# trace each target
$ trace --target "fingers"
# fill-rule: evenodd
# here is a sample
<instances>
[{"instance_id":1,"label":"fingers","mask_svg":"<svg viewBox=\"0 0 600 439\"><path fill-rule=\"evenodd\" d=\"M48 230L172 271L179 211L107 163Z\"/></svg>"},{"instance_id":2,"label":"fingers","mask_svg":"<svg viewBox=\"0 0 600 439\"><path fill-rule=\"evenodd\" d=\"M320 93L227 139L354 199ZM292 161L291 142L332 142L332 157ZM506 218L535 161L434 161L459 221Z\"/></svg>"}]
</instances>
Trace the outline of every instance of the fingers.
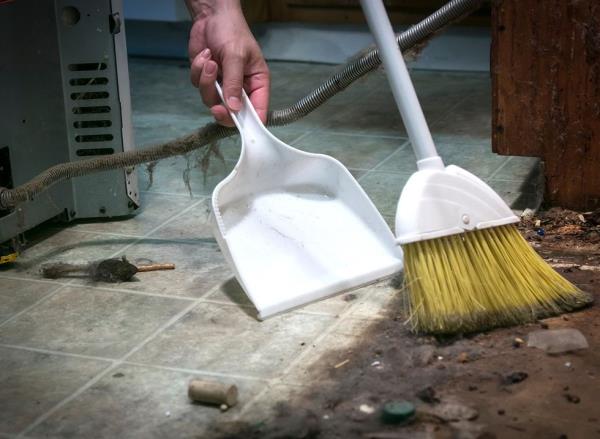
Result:
<instances>
[{"instance_id":1,"label":"fingers","mask_svg":"<svg viewBox=\"0 0 600 439\"><path fill-rule=\"evenodd\" d=\"M270 79L268 68L265 63L264 70L251 76L246 80L248 93L253 106L262 122L266 124L269 101Z\"/></svg>"},{"instance_id":2,"label":"fingers","mask_svg":"<svg viewBox=\"0 0 600 439\"><path fill-rule=\"evenodd\" d=\"M240 111L242 104L241 99L244 76L244 57L238 52L231 51L225 53L222 61L223 91L226 104L232 111Z\"/></svg>"},{"instance_id":3,"label":"fingers","mask_svg":"<svg viewBox=\"0 0 600 439\"><path fill-rule=\"evenodd\" d=\"M227 109L224 105L220 104L214 106L210 108L210 110L217 123L224 126L233 127L234 123Z\"/></svg>"},{"instance_id":4,"label":"fingers","mask_svg":"<svg viewBox=\"0 0 600 439\"><path fill-rule=\"evenodd\" d=\"M190 74L191 83L192 83L194 87L198 87L198 84L202 71L207 60L211 59L211 53L210 49L206 48L199 53L192 61L191 65Z\"/></svg>"},{"instance_id":5,"label":"fingers","mask_svg":"<svg viewBox=\"0 0 600 439\"><path fill-rule=\"evenodd\" d=\"M217 78L218 67L216 62L212 60L208 60L205 64L199 79L198 85L203 102L206 106L211 107L221 103L221 100L217 92L215 85Z\"/></svg>"}]
</instances>

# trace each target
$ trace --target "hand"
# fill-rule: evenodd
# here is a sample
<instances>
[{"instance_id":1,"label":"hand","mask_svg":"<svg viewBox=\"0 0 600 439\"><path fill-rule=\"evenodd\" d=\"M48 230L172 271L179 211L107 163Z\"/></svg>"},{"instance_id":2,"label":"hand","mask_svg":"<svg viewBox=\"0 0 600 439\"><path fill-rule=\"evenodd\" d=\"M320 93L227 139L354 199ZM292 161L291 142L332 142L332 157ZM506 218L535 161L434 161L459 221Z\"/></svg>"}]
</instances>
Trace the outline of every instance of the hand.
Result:
<instances>
[{"instance_id":1,"label":"hand","mask_svg":"<svg viewBox=\"0 0 600 439\"><path fill-rule=\"evenodd\" d=\"M214 85L218 77L222 78L222 85L225 101L229 109L235 112L241 109L241 100L242 88L246 91L261 120L266 123L269 98L269 71L258 44L251 33L242 13L239 0L186 0L194 21L189 37L189 55L191 63L191 80L193 85L199 89L203 101L210 109L216 121L224 126L234 126L233 122L221 100Z\"/></svg>"}]
</instances>

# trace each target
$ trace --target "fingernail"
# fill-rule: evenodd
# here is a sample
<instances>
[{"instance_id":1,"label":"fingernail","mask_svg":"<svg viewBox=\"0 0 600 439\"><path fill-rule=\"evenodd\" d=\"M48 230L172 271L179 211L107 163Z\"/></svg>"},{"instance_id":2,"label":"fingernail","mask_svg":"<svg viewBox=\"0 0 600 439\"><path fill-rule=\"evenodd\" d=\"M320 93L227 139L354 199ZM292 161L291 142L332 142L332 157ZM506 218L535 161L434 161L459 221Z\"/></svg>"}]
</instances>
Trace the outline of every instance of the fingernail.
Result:
<instances>
[{"instance_id":1,"label":"fingernail","mask_svg":"<svg viewBox=\"0 0 600 439\"><path fill-rule=\"evenodd\" d=\"M200 56L205 57L203 58L208 58L210 54L210 49L208 48L206 48L200 52Z\"/></svg>"},{"instance_id":2,"label":"fingernail","mask_svg":"<svg viewBox=\"0 0 600 439\"><path fill-rule=\"evenodd\" d=\"M234 96L227 98L227 103L230 109L235 111L239 111L241 108L241 102L239 98Z\"/></svg>"},{"instance_id":3,"label":"fingernail","mask_svg":"<svg viewBox=\"0 0 600 439\"><path fill-rule=\"evenodd\" d=\"M212 62L208 62L205 67L205 70L206 74L214 74L217 68L217 67L216 63Z\"/></svg>"}]
</instances>

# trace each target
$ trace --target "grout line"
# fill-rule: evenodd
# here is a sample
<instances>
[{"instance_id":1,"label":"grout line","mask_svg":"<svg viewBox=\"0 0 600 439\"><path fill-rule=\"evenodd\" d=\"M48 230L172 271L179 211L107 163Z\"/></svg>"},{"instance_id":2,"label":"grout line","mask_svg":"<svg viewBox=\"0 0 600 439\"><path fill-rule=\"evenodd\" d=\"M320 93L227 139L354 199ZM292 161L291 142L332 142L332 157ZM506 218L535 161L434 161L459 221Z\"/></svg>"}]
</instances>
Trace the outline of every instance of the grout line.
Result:
<instances>
[{"instance_id":1,"label":"grout line","mask_svg":"<svg viewBox=\"0 0 600 439\"><path fill-rule=\"evenodd\" d=\"M313 129L306 129L303 133L299 135L295 138L292 140L290 140L288 144L292 146L293 146L294 143L298 142L304 138L314 133L316 131Z\"/></svg>"},{"instance_id":2,"label":"grout line","mask_svg":"<svg viewBox=\"0 0 600 439\"><path fill-rule=\"evenodd\" d=\"M78 397L98 382L110 372L126 362L126 360L137 352L161 333L169 327L173 325L202 302L202 298L198 298L172 317L165 323L158 328L118 360L109 360L113 363L109 367L99 373L70 395L62 400L46 412L37 418L15 437L22 438L67 404ZM215 291L219 287L219 283L216 286L208 290L203 297Z\"/></svg>"},{"instance_id":3,"label":"grout line","mask_svg":"<svg viewBox=\"0 0 600 439\"><path fill-rule=\"evenodd\" d=\"M65 289L75 281L70 282L65 284L61 284L61 285L27 307L18 312L0 323L0 329L11 322L15 320L22 315L26 313L32 309L44 303L49 300L56 295L61 291Z\"/></svg>"},{"instance_id":4,"label":"grout line","mask_svg":"<svg viewBox=\"0 0 600 439\"><path fill-rule=\"evenodd\" d=\"M429 127L432 132L432 137L433 135L433 128L438 124L446 120L453 114L455 109L468 99L469 95L465 96L461 99L457 101L454 105L450 106L444 114L440 115L437 119L433 120L429 123Z\"/></svg>"},{"instance_id":5,"label":"grout line","mask_svg":"<svg viewBox=\"0 0 600 439\"><path fill-rule=\"evenodd\" d=\"M58 287L67 285L70 282L61 282L58 280L54 280L43 278L30 278L11 275L7 275L0 272L0 278L12 280L25 281L30 281L36 283L40 283L54 285Z\"/></svg>"},{"instance_id":6,"label":"grout line","mask_svg":"<svg viewBox=\"0 0 600 439\"><path fill-rule=\"evenodd\" d=\"M370 170L377 170L387 162L391 160L394 155L398 154L406 149L410 143L410 139L409 141L408 139L403 143L394 151L388 156L381 161L375 166Z\"/></svg>"},{"instance_id":7,"label":"grout line","mask_svg":"<svg viewBox=\"0 0 600 439\"><path fill-rule=\"evenodd\" d=\"M130 238L135 241L133 244L145 239L150 239L153 241L160 241L166 243L173 243L190 244L191 241L198 240L206 240L206 238L191 238L187 239L183 238L168 238L157 236L139 235L135 236L129 235L120 235L112 234L105 232L99 232L84 230L68 230L71 232L82 234L87 234L110 235L116 237L126 238ZM216 240L213 238L207 238L213 240L216 245ZM2 276L0 273L0 277Z\"/></svg>"},{"instance_id":8,"label":"grout line","mask_svg":"<svg viewBox=\"0 0 600 439\"><path fill-rule=\"evenodd\" d=\"M122 357L117 360L113 360L111 365L99 373L83 385L70 395L59 402L46 412L38 417L22 431L18 435L19 438L23 437L34 429L59 410L67 404L78 397L98 382L105 376L113 370L122 364L131 356L141 349L144 345L150 341L193 309L197 305L197 301L194 301L158 328Z\"/></svg>"},{"instance_id":9,"label":"grout line","mask_svg":"<svg viewBox=\"0 0 600 439\"><path fill-rule=\"evenodd\" d=\"M341 135L355 137L363 137L375 139L382 139L403 140L407 140L407 134L397 135L375 134L360 133L358 132L344 131L340 131L333 129L325 129L320 131L328 134Z\"/></svg>"},{"instance_id":10,"label":"grout line","mask_svg":"<svg viewBox=\"0 0 600 439\"><path fill-rule=\"evenodd\" d=\"M235 374L223 373L219 372L209 371L198 369L192 369L159 365L142 363L142 362L125 361L121 364L126 365L130 365L155 369L162 370L186 373L198 375L212 376L216 377L229 378L252 381L265 382L269 382L269 379Z\"/></svg>"},{"instance_id":11,"label":"grout line","mask_svg":"<svg viewBox=\"0 0 600 439\"><path fill-rule=\"evenodd\" d=\"M57 230L65 230L69 232L77 233L82 234L92 234L104 236L124 238L139 239L143 238L145 235L131 235L116 233L100 231L86 229L66 228L57 228Z\"/></svg>"},{"instance_id":12,"label":"grout line","mask_svg":"<svg viewBox=\"0 0 600 439\"><path fill-rule=\"evenodd\" d=\"M68 357L99 361L108 362L113 362L116 360L114 358L110 358L80 354L58 351L40 348L9 344L0 343L0 348L6 348L25 351L59 356L64 357Z\"/></svg>"},{"instance_id":13,"label":"grout line","mask_svg":"<svg viewBox=\"0 0 600 439\"><path fill-rule=\"evenodd\" d=\"M311 347L307 346L304 350L299 353L290 363L287 367L282 370L278 376L269 381L269 385L252 397L244 406L238 414L236 414L233 420L236 421L240 420L246 413L249 408L258 400L273 386L284 383L283 380L286 374L300 363L306 359L310 354L314 353ZM338 318L325 330L310 343L315 345L319 343L333 332L338 327L342 324L351 313L353 309L353 306L349 306L348 308L340 313Z\"/></svg>"},{"instance_id":14,"label":"grout line","mask_svg":"<svg viewBox=\"0 0 600 439\"><path fill-rule=\"evenodd\" d=\"M141 190L143 191L139 191L139 193L149 195L161 195L181 198L196 199L207 199L210 197L207 195L195 195L192 197L189 196L189 192L182 193L168 192L149 190ZM226 161L230 161L228 160L226 159Z\"/></svg>"},{"instance_id":15,"label":"grout line","mask_svg":"<svg viewBox=\"0 0 600 439\"><path fill-rule=\"evenodd\" d=\"M77 279L68 282L52 281L40 279L34 279L11 276L0 275L0 279L3 278L13 280L52 284L61 289L65 287L78 287L95 290L120 292L146 296L187 301L193 301L199 299L196 297L191 297L165 294L122 288L103 286L81 283L76 283ZM4 323L0 322L0 326ZM206 293L201 296L204 297Z\"/></svg>"},{"instance_id":16,"label":"grout line","mask_svg":"<svg viewBox=\"0 0 600 439\"><path fill-rule=\"evenodd\" d=\"M247 309L256 311L256 307L251 304L242 304L223 300L213 299L206 299L202 298L199 303L204 303L224 306ZM316 311L310 311L302 310L302 308L299 308L287 311L286 310L286 314L306 315L332 317L337 315L340 313L331 313ZM275 318L278 315L274 315ZM325 300L326 298L320 299ZM306 304L307 307L309 304ZM277 314L282 315L284 314Z\"/></svg>"},{"instance_id":17,"label":"grout line","mask_svg":"<svg viewBox=\"0 0 600 439\"><path fill-rule=\"evenodd\" d=\"M128 249L140 243L145 238L150 238L150 235L164 226L175 220L195 207L204 201L204 199L196 202L187 207L181 211L177 214L169 218L149 231L141 237L126 245L117 251L107 257L108 258L113 258L123 253Z\"/></svg>"},{"instance_id":18,"label":"grout line","mask_svg":"<svg viewBox=\"0 0 600 439\"><path fill-rule=\"evenodd\" d=\"M111 365L109 365L103 370L69 396L65 398L55 405L48 411L37 418L27 427L16 436L18 438L22 438L43 422L49 417L65 405L76 398L99 381L118 366L119 362L114 360Z\"/></svg>"},{"instance_id":19,"label":"grout line","mask_svg":"<svg viewBox=\"0 0 600 439\"><path fill-rule=\"evenodd\" d=\"M195 301L199 298L192 297L180 296L164 294L148 292L149 291L141 291L123 288L117 288L93 286L84 285L76 284L78 286L99 291L114 292L144 296L149 297L153 297L191 302L191 301Z\"/></svg>"},{"instance_id":20,"label":"grout line","mask_svg":"<svg viewBox=\"0 0 600 439\"><path fill-rule=\"evenodd\" d=\"M499 167L486 178L486 180L490 180L494 178L499 172L507 166L510 161L512 161L513 157L514 156L509 156Z\"/></svg>"}]
</instances>

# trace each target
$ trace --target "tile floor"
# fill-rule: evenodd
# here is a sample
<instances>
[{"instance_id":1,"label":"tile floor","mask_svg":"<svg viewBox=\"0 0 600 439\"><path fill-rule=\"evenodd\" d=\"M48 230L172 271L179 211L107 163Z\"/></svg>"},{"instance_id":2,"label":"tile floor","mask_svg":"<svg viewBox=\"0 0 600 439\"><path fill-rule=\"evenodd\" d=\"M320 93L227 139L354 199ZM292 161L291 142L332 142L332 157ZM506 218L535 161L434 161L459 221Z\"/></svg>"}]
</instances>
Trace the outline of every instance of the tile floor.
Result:
<instances>
[{"instance_id":1,"label":"tile floor","mask_svg":"<svg viewBox=\"0 0 600 439\"><path fill-rule=\"evenodd\" d=\"M195 169L190 177L191 196L182 179L184 158L165 159L156 167L153 185L149 187L147 173L140 169L143 208L136 217L98 223L88 222L63 226L43 226L29 234L30 245L15 268L0 268L0 437L92 437L96 438L209 437L209 424L265 416L275 399L283 399L307 385L307 367L333 346L349 345L398 292L384 282L355 291L356 301L337 296L262 322L256 320L253 308L231 274L208 228L208 197L214 187L233 167L240 149L236 139L223 141L224 162L214 161L206 175ZM349 167L391 225L399 192L415 166L410 146L381 72L377 72L360 81L319 110L291 126L272 130L281 139L301 149L333 155ZM486 74L415 72L413 77L442 157L483 177L517 210L537 204L540 196L540 163L534 158L500 157L490 153L490 81ZM150 145L185 133L211 120L189 83L187 66L181 62L132 59L130 64L136 138L139 145ZM134 261L162 261L176 263L175 271L140 274L136 282L120 284L92 284L80 279L50 281L39 278L40 262L94 260L123 255ZM336 67L296 63L272 63L272 106L276 108L292 103L332 73ZM186 395L186 384L191 377L209 377L235 382L240 389L240 404L224 414L212 408L190 404Z\"/></svg>"}]
</instances>

